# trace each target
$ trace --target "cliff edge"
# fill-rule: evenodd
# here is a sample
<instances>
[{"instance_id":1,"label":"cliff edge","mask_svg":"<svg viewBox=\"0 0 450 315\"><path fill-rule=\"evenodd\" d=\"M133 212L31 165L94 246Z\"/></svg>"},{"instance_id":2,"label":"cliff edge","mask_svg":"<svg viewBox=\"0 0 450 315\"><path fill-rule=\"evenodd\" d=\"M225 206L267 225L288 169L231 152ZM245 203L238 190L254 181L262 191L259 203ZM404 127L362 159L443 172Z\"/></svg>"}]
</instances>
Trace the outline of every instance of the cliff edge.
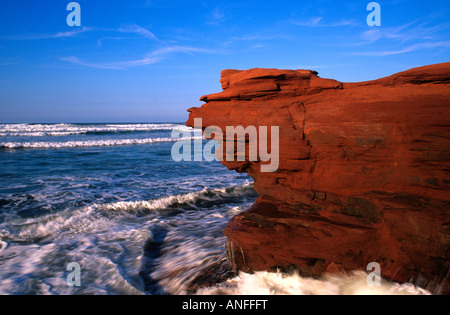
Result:
<instances>
[{"instance_id":1,"label":"cliff edge","mask_svg":"<svg viewBox=\"0 0 450 315\"><path fill-rule=\"evenodd\" d=\"M365 269L370 262L379 262L384 278L400 282L412 282L436 293L450 293L450 214L450 62L413 69L374 81L355 83L344 83L319 77L317 72L305 70L254 69L243 71L223 70L221 80L223 92L201 97L205 104L200 108L191 108L187 126L194 126L194 118L202 118L204 127L215 125L225 130L226 126L280 126L279 169L273 173L261 173L260 168L261 161L221 162L230 169L248 173L254 180L254 186L259 198L251 209L233 218L226 228L228 260L233 268L247 272L266 270L298 271L301 275L317 277L327 272L333 273Z\"/></svg>"}]
</instances>

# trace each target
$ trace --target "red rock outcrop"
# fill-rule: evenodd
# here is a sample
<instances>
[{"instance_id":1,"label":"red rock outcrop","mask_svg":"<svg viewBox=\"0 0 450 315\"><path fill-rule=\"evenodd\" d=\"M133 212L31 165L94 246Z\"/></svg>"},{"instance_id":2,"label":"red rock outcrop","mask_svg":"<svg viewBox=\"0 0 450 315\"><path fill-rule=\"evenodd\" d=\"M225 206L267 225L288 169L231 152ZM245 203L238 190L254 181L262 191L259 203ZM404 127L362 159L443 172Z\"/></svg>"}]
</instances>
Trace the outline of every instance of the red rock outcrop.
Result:
<instances>
[{"instance_id":1,"label":"red rock outcrop","mask_svg":"<svg viewBox=\"0 0 450 315\"><path fill-rule=\"evenodd\" d=\"M202 118L204 127L214 125L223 129L227 126L280 126L280 162L278 171L273 173L260 173L260 162L222 162L230 169L248 173L254 180L254 187L260 197L252 208L232 219L225 232L228 238L227 253L230 264L236 269L248 272L263 270L296 270L305 276L319 276L326 272L342 272L365 268L371 262L379 262L384 278L402 282L411 281L436 293L450 293L450 261L449 257L450 233L450 62L413 69L379 80L357 83L344 83L319 77L317 72L301 70L254 69L245 71L223 70L221 80L223 92L202 97L206 104L199 108L191 108L187 125L193 126L195 118Z\"/></svg>"}]
</instances>

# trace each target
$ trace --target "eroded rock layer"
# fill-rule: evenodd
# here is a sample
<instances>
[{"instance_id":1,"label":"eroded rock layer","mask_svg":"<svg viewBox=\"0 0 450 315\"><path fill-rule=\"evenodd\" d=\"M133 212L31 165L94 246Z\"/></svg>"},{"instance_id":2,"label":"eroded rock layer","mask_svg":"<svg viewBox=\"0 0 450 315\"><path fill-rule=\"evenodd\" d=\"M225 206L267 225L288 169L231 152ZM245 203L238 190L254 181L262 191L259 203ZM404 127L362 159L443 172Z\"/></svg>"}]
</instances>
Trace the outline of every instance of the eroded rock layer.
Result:
<instances>
[{"instance_id":1,"label":"eroded rock layer","mask_svg":"<svg viewBox=\"0 0 450 315\"><path fill-rule=\"evenodd\" d=\"M417 68L375 81L356 83L346 83L320 78L316 72L301 70L254 69L245 71L223 70L221 80L223 92L202 97L206 104L199 108L191 108L187 125L194 126L194 118L202 118L204 127L214 125L223 129L227 126L280 126L280 164L277 172L263 174L260 170L260 162L222 162L230 169L248 173L254 180L254 187L260 197L252 208L231 220L226 229L228 259L233 268L249 272L263 270L299 271L302 276L319 276L326 272L343 272L365 268L371 262L379 262L384 278L402 282L412 281L437 293L449 293L450 196L450 63Z\"/></svg>"}]
</instances>

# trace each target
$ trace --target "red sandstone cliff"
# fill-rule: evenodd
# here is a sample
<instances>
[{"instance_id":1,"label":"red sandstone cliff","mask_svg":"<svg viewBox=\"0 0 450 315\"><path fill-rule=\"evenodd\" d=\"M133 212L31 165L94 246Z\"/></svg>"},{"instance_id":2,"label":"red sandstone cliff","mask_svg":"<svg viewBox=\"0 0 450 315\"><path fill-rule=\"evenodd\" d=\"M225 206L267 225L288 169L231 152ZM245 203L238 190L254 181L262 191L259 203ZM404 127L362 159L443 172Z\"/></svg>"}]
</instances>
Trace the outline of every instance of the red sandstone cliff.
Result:
<instances>
[{"instance_id":1,"label":"red sandstone cliff","mask_svg":"<svg viewBox=\"0 0 450 315\"><path fill-rule=\"evenodd\" d=\"M246 212L233 218L226 229L228 259L234 268L249 272L261 270L298 270L303 276L318 276L324 273L365 269L369 262L381 263L383 277L401 282L411 281L437 293L450 292L449 270L450 220L450 62L414 69L378 80L359 83L343 83L318 77L316 72L301 70L254 69L245 71L227 70L222 72L222 92L200 98L207 103L200 108L191 108L187 125L193 126L194 118L202 118L204 127L214 125L224 128L228 126L280 126L280 167L276 173L261 173L258 162L223 162L228 168L247 173L253 177L255 189L260 196L256 204Z\"/></svg>"}]
</instances>

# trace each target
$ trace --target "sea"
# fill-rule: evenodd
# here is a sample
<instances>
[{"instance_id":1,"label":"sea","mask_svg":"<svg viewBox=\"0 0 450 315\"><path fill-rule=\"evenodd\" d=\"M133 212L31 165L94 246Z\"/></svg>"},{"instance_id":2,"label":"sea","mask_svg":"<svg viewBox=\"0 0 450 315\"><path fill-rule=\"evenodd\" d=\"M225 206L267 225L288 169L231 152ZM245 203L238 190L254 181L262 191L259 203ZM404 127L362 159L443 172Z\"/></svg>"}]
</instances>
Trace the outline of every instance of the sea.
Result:
<instances>
[{"instance_id":1,"label":"sea","mask_svg":"<svg viewBox=\"0 0 450 315\"><path fill-rule=\"evenodd\" d=\"M178 123L142 123L138 124L0 124L0 294L52 295L87 294L135 295L236 294L240 295L311 294L430 294L426 291L411 284L399 284L383 281L381 286L372 289L367 286L367 273L361 271L345 275L327 276L322 279L306 279L294 274L260 272L253 274L235 274L229 270L225 254L226 238L223 233L227 223L232 217L249 208L257 198L251 177L228 170L218 162L196 161L175 162L171 155L172 147L180 139L172 137L172 133L196 136L190 128ZM79 283L73 284L73 264L79 267Z\"/></svg>"}]
</instances>

